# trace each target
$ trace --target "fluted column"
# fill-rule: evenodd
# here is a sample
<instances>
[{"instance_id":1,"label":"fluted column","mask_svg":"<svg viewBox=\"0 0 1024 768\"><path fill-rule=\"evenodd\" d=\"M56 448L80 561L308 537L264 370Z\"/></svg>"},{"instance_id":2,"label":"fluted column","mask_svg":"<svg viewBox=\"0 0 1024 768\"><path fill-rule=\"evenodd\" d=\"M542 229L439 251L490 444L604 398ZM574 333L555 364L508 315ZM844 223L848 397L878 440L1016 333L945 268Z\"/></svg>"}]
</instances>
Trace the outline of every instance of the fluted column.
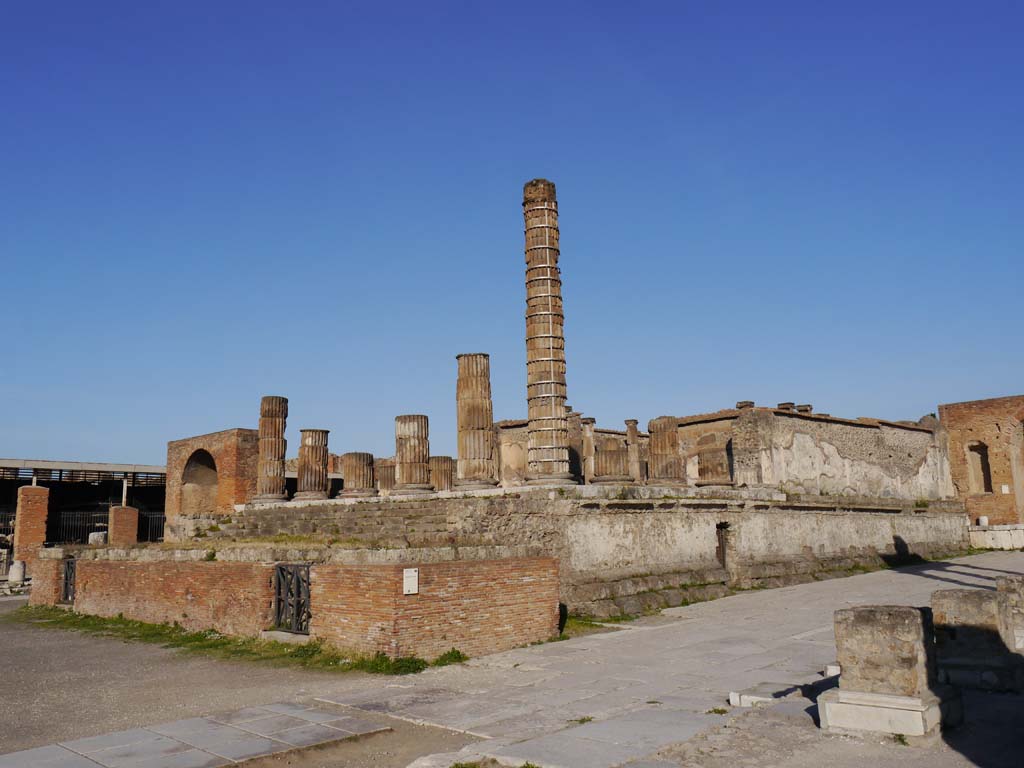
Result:
<instances>
[{"instance_id":1,"label":"fluted column","mask_svg":"<svg viewBox=\"0 0 1024 768\"><path fill-rule=\"evenodd\" d=\"M382 494L387 495L394 489L395 483L396 468L394 459L388 458L383 458L374 460L374 472L377 489Z\"/></svg>"},{"instance_id":2,"label":"fluted column","mask_svg":"<svg viewBox=\"0 0 1024 768\"><path fill-rule=\"evenodd\" d=\"M455 462L453 458L448 456L431 456L429 459L430 482L435 491L447 491L452 489L454 480L455 470Z\"/></svg>"},{"instance_id":3,"label":"fluted column","mask_svg":"<svg viewBox=\"0 0 1024 768\"><path fill-rule=\"evenodd\" d=\"M678 418L663 416L649 421L649 483L656 485L674 485L685 484L685 473L679 451Z\"/></svg>"},{"instance_id":4,"label":"fluted column","mask_svg":"<svg viewBox=\"0 0 1024 768\"><path fill-rule=\"evenodd\" d=\"M341 463L344 486L342 491L339 495L343 497L361 497L377 495L374 473L374 458L371 453L359 452L351 452L341 455Z\"/></svg>"},{"instance_id":5,"label":"fluted column","mask_svg":"<svg viewBox=\"0 0 1024 768\"><path fill-rule=\"evenodd\" d=\"M303 429L301 433L297 472L298 476L298 488L294 499L299 500L308 500L327 499L329 494L328 463L328 430L312 429Z\"/></svg>"},{"instance_id":6,"label":"fluted column","mask_svg":"<svg viewBox=\"0 0 1024 768\"><path fill-rule=\"evenodd\" d=\"M526 284L527 303L526 320L528 426L528 478L532 484L567 484L573 481L569 463L568 430L566 414L566 366L564 346L564 320L559 261L559 231L555 184L543 179L535 179L525 184L523 203L525 228Z\"/></svg>"},{"instance_id":7,"label":"fluted column","mask_svg":"<svg viewBox=\"0 0 1024 768\"><path fill-rule=\"evenodd\" d=\"M465 489L494 487L497 483L494 472L495 438L491 392L489 355L484 352L457 355L458 369L456 398L457 402L458 456L456 485Z\"/></svg>"},{"instance_id":8,"label":"fluted column","mask_svg":"<svg viewBox=\"0 0 1024 768\"><path fill-rule=\"evenodd\" d=\"M627 430L627 442L629 473L635 483L643 483L645 479L645 475L641 453L641 449L638 425L638 420L634 419L626 419L625 423Z\"/></svg>"},{"instance_id":9,"label":"fluted column","mask_svg":"<svg viewBox=\"0 0 1024 768\"><path fill-rule=\"evenodd\" d=\"M396 480L394 493L407 493L431 491L429 464L429 428L428 417L424 415L402 415L395 418L396 440Z\"/></svg>"},{"instance_id":10,"label":"fluted column","mask_svg":"<svg viewBox=\"0 0 1024 768\"><path fill-rule=\"evenodd\" d=\"M285 437L286 422L288 413L288 399L280 396L265 396L261 399L258 432L258 469L256 501L267 501L282 500L286 498L285 460L287 443Z\"/></svg>"},{"instance_id":11,"label":"fluted column","mask_svg":"<svg viewBox=\"0 0 1024 768\"><path fill-rule=\"evenodd\" d=\"M592 482L599 484L626 484L631 483L632 479L628 473L628 451L616 438L604 438L597 447L594 458L595 474Z\"/></svg>"}]
</instances>

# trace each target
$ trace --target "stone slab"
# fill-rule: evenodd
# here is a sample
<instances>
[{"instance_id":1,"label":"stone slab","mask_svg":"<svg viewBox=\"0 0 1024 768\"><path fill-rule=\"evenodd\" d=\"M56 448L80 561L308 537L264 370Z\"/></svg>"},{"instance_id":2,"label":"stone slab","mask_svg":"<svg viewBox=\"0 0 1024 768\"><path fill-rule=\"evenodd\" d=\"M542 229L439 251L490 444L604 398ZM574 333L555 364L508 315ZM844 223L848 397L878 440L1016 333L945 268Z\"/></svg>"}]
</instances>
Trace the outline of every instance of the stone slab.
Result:
<instances>
[{"instance_id":1,"label":"stone slab","mask_svg":"<svg viewBox=\"0 0 1024 768\"><path fill-rule=\"evenodd\" d=\"M937 733L941 725L953 726L962 721L962 711L959 692L949 688L941 688L938 695L930 692L921 697L895 696L882 694L834 689L822 693L817 700L822 731L838 733L859 732L869 732L920 737L924 737Z\"/></svg>"},{"instance_id":2,"label":"stone slab","mask_svg":"<svg viewBox=\"0 0 1024 768\"><path fill-rule=\"evenodd\" d=\"M769 704L780 700L799 691L801 686L793 683L777 682L761 682L754 686L740 691L730 691L729 696L729 704L734 707L740 707L747 708L763 704Z\"/></svg>"},{"instance_id":3,"label":"stone slab","mask_svg":"<svg viewBox=\"0 0 1024 768\"><path fill-rule=\"evenodd\" d=\"M58 745L51 745L0 756L0 768L96 768L96 762Z\"/></svg>"}]
</instances>

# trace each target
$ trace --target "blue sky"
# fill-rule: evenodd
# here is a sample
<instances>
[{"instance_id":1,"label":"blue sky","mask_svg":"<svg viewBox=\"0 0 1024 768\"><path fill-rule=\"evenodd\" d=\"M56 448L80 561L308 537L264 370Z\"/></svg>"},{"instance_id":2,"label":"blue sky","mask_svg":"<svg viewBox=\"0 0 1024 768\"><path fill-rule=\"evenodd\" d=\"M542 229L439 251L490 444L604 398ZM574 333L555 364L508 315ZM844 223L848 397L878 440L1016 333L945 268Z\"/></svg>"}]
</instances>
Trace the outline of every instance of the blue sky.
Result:
<instances>
[{"instance_id":1,"label":"blue sky","mask_svg":"<svg viewBox=\"0 0 1024 768\"><path fill-rule=\"evenodd\" d=\"M916 418L945 402L1024 392L1020 297L1024 275L1023 5L1017 2L427 3L96 2L6 3L0 11L0 257L7 350L0 372L0 456L163 463L168 439L256 423L260 394L290 397L290 455L301 427L330 428L332 449L392 453L394 414L428 413L434 454L454 452L456 353L490 352L496 419L526 414L521 189L527 179L544 176L557 182L561 214L570 403L605 425L726 408L738 400L809 402L836 415Z\"/></svg>"}]
</instances>

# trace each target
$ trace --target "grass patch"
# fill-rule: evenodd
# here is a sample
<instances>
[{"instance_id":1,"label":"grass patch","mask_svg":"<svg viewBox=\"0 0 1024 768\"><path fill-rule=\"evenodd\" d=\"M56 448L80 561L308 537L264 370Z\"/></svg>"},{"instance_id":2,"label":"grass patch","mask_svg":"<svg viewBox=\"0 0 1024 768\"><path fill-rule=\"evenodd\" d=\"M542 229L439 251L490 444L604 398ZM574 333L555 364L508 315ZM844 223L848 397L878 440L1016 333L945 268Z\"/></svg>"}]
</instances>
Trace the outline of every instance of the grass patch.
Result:
<instances>
[{"instance_id":1,"label":"grass patch","mask_svg":"<svg viewBox=\"0 0 1024 768\"><path fill-rule=\"evenodd\" d=\"M566 722L574 723L582 725L593 721L593 717L589 716L585 716L578 718L570 720Z\"/></svg>"},{"instance_id":2,"label":"grass patch","mask_svg":"<svg viewBox=\"0 0 1024 768\"><path fill-rule=\"evenodd\" d=\"M430 665L436 667L441 667L466 662L469 657L456 648L453 648L439 656Z\"/></svg>"},{"instance_id":3,"label":"grass patch","mask_svg":"<svg viewBox=\"0 0 1024 768\"><path fill-rule=\"evenodd\" d=\"M724 715L728 714L728 710L724 708L720 707L716 707L706 711L706 714Z\"/></svg>"},{"instance_id":4,"label":"grass patch","mask_svg":"<svg viewBox=\"0 0 1024 768\"><path fill-rule=\"evenodd\" d=\"M227 636L214 631L189 631L177 625L143 623L119 617L111 618L97 617L49 607L23 607L0 619L36 624L126 640L154 644L188 653L196 653L222 659L250 661L336 672L361 671L376 674L401 675L421 672L429 666L427 661L414 657L391 658L382 653L371 655L349 653L318 640L297 644ZM453 652L466 659L461 653L453 649L439 658L453 659Z\"/></svg>"}]
</instances>

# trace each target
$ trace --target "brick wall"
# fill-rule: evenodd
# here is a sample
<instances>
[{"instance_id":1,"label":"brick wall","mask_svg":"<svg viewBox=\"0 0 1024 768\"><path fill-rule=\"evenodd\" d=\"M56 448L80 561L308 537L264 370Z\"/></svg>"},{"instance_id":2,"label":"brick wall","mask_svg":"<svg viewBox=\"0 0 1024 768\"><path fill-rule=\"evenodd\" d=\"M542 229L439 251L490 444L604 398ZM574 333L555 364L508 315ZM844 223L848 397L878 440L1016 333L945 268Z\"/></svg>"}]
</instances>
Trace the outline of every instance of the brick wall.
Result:
<instances>
[{"instance_id":1,"label":"brick wall","mask_svg":"<svg viewBox=\"0 0 1024 768\"><path fill-rule=\"evenodd\" d=\"M60 559L38 559L34 565L31 589L29 593L29 605L55 605L59 602L61 591L62 567Z\"/></svg>"},{"instance_id":2,"label":"brick wall","mask_svg":"<svg viewBox=\"0 0 1024 768\"><path fill-rule=\"evenodd\" d=\"M117 547L131 546L138 543L138 509L131 507L110 507L108 521L108 542L110 546Z\"/></svg>"},{"instance_id":3,"label":"brick wall","mask_svg":"<svg viewBox=\"0 0 1024 768\"><path fill-rule=\"evenodd\" d=\"M231 514L234 505L244 503L255 494L258 456L258 431L250 429L231 429L223 431L169 442L167 460L167 485L165 511L168 526L172 526L178 517L189 511L186 496L183 477L188 460L196 451L205 450L212 456L216 465L217 480L214 494L207 509L199 512L213 516L222 516Z\"/></svg>"},{"instance_id":4,"label":"brick wall","mask_svg":"<svg viewBox=\"0 0 1024 768\"><path fill-rule=\"evenodd\" d=\"M23 486L18 489L17 506L14 531L13 552L13 560L26 561L26 575L34 576L34 568L38 551L46 540L46 533L49 499L49 489L38 486Z\"/></svg>"},{"instance_id":5,"label":"brick wall","mask_svg":"<svg viewBox=\"0 0 1024 768\"><path fill-rule=\"evenodd\" d=\"M75 612L109 617L121 614L130 619L152 623L177 623L189 630L215 629L226 634L252 636L269 627L271 622L273 565L257 563L223 562L127 561L79 559L77 566Z\"/></svg>"},{"instance_id":6,"label":"brick wall","mask_svg":"<svg viewBox=\"0 0 1024 768\"><path fill-rule=\"evenodd\" d=\"M979 516L987 516L991 525L1019 523L1024 520L1024 396L1018 396L939 405L940 421L948 432L950 469L958 497L964 499L969 516L975 521ZM970 475L970 445L982 442L987 448L991 482L991 492L972 486Z\"/></svg>"},{"instance_id":7,"label":"brick wall","mask_svg":"<svg viewBox=\"0 0 1024 768\"><path fill-rule=\"evenodd\" d=\"M319 565L312 568L311 602L313 609L310 633L339 646L367 652L382 651L392 656L414 655L430 659L454 647L474 657L548 639L557 633L559 590L557 559L536 557L386 566ZM408 567L419 568L419 594L403 595L403 570Z\"/></svg>"}]
</instances>

